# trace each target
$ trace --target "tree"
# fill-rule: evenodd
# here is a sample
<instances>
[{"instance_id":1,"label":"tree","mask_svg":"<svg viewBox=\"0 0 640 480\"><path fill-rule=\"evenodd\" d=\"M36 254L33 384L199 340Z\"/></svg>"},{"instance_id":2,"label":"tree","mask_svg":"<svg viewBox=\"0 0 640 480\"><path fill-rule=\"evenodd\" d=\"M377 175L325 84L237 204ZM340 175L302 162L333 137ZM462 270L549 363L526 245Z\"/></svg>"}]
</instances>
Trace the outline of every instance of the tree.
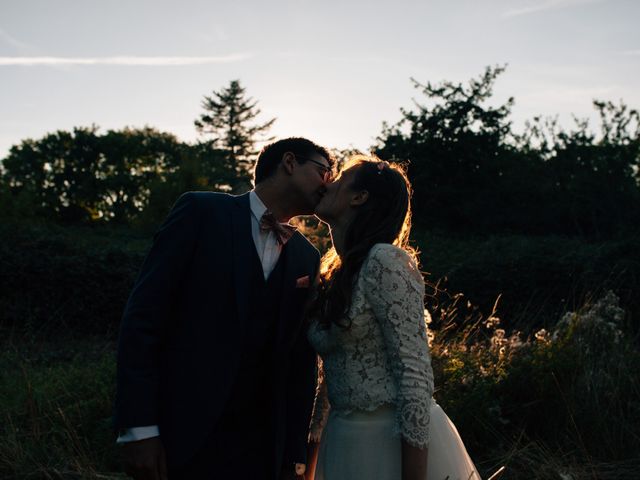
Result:
<instances>
[{"instance_id":1,"label":"tree","mask_svg":"<svg viewBox=\"0 0 640 480\"><path fill-rule=\"evenodd\" d=\"M148 201L144 209L137 217L134 223L137 227L154 232L166 217L177 198L184 192L196 190L211 190L224 191L229 189L229 175L225 168L226 152L213 147L210 142L198 142L194 144L181 144L179 163L178 167L167 176L157 176L147 185L150 193Z\"/></svg>"},{"instance_id":2,"label":"tree","mask_svg":"<svg viewBox=\"0 0 640 480\"><path fill-rule=\"evenodd\" d=\"M263 123L253 123L261 112L257 106L257 102L250 97L246 97L245 89L241 86L239 80L232 80L227 88L223 88L218 92L214 91L211 96L205 96L202 105L204 111L194 123L199 133L212 135L211 145L226 152L224 169L217 168L218 172L225 169L230 189L236 193L246 189L250 182L254 162L257 151L256 145L261 141L271 141L273 137L263 138L275 121L275 117Z\"/></svg>"},{"instance_id":3,"label":"tree","mask_svg":"<svg viewBox=\"0 0 640 480\"><path fill-rule=\"evenodd\" d=\"M383 127L376 153L383 158L410 161L408 172L414 186L414 204L423 207L414 211L414 220L433 227L469 233L515 232L533 234L577 234L591 236L607 236L636 227L640 212L640 113L622 103L595 101L594 105L600 117L601 135L592 133L586 120L577 120L573 130L562 129L555 119L534 118L520 135L512 133L510 116L513 98L495 106L489 105L495 80L504 71L503 67L488 67L483 74L466 85L449 82L420 84L413 82L427 99L415 103L415 109L402 109L403 119L395 125Z\"/></svg>"},{"instance_id":4,"label":"tree","mask_svg":"<svg viewBox=\"0 0 640 480\"><path fill-rule=\"evenodd\" d=\"M504 207L527 200L520 198L508 198L511 193L506 182L501 179L508 177L515 167L517 154L509 144L510 132L510 114L514 99L510 98L503 104L495 107L488 105L496 78L504 71L504 67L487 67L483 74L466 85L449 82L422 84L412 79L414 86L426 97L426 101L414 101L415 109L402 109L403 120L393 126L383 125L383 132L378 138L377 154L383 158L409 161L408 173L413 183L415 204L427 207L415 212L416 221L456 230L492 230L502 227L510 214Z\"/></svg>"},{"instance_id":5,"label":"tree","mask_svg":"<svg viewBox=\"0 0 640 480\"><path fill-rule=\"evenodd\" d=\"M521 150L537 156L544 162L545 180L540 183L557 224L570 226L573 231L583 234L604 235L621 228L633 227L640 213L640 179L639 175L640 159L640 115L637 110L630 109L622 102L618 105L611 102L594 100L593 105L600 118L600 135L590 130L588 120L574 119L575 124L572 129L567 130L558 125L557 118L535 118L527 124L524 133L517 137L518 146Z\"/></svg>"},{"instance_id":6,"label":"tree","mask_svg":"<svg viewBox=\"0 0 640 480\"><path fill-rule=\"evenodd\" d=\"M15 197L35 196L35 205L41 214L75 223L86 221L106 221L120 223L130 222L145 208L149 200L151 187L155 180L166 181L174 176L179 164L184 146L172 135L149 128L109 131L103 135L97 134L97 126L87 128L75 128L72 132L57 131L37 140L28 139L11 148L9 154L3 161L2 183L9 194Z\"/></svg>"}]
</instances>

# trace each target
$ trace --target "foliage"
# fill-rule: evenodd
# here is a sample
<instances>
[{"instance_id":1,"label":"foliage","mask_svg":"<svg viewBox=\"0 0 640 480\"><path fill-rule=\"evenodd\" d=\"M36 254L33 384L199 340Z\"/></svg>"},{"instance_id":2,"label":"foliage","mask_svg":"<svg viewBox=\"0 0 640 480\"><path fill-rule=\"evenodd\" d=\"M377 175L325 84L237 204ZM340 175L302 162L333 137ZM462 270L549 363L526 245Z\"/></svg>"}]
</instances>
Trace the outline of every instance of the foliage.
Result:
<instances>
[{"instance_id":1,"label":"foliage","mask_svg":"<svg viewBox=\"0 0 640 480\"><path fill-rule=\"evenodd\" d=\"M465 307L461 295L446 298L432 305L434 317L430 343L438 388L436 398L456 424L469 448L476 457L485 458L491 469L506 463L509 478L556 478L573 470L568 478L634 478L640 465L637 456L640 444L640 381L637 376L627 374L640 368L640 354L624 323L625 314L614 294L608 291L602 298L564 316L549 329L524 334L518 331L507 332L494 312L486 318ZM614 461L627 466L635 461L635 468L622 467L610 476L605 474ZM531 453L537 456L537 464L529 462ZM539 453L549 452L547 459Z\"/></svg>"},{"instance_id":2,"label":"foliage","mask_svg":"<svg viewBox=\"0 0 640 480\"><path fill-rule=\"evenodd\" d=\"M394 125L384 125L374 152L384 159L409 162L408 173L414 188L414 223L459 234L500 234L572 235L600 239L637 231L637 220L640 216L640 115L622 103L594 101L599 117L599 133L593 133L587 121L575 119L575 126L567 130L559 127L556 119L533 118L520 135L513 132L510 118L514 98L498 103L493 98L493 86L506 67L487 67L483 74L465 84L446 81L438 83L411 81L423 97L410 109L402 109L402 120ZM203 99L203 112L194 123L201 133L211 138L192 144L181 143L172 135L149 128L112 131L100 136L95 126L51 133L38 140L27 139L12 148L0 167L0 214L2 218L22 216L44 216L68 223L123 223L147 229L157 226L177 197L185 191L205 189L238 193L248 190L256 147L275 120L255 123L260 111L237 79ZM343 149L336 156L343 158L351 152Z\"/></svg>"},{"instance_id":3,"label":"foliage","mask_svg":"<svg viewBox=\"0 0 640 480\"><path fill-rule=\"evenodd\" d=\"M39 193L31 186L27 186L23 187L18 190L10 188L8 184L0 181L0 219L7 221L15 221L32 217L35 215L43 216L47 213L41 206L39 202Z\"/></svg>"},{"instance_id":4,"label":"foliage","mask_svg":"<svg viewBox=\"0 0 640 480\"><path fill-rule=\"evenodd\" d=\"M520 136L513 133L510 121L513 99L491 106L493 84L505 68L491 67L467 84L413 82L426 99L402 113L402 122L384 127L375 152L384 159L410 160L409 174L414 186L415 243L422 249L422 264L434 280L426 304L432 315L430 338L438 388L436 397L454 421L484 474L506 464L505 478L636 478L640 465L640 388L637 375L640 361L636 337L640 315L637 219L640 215L640 129L638 112L621 103L593 102L600 116L600 134L592 133L587 122L577 119L572 130L561 129L555 119L534 118ZM177 197L186 190L245 190L257 140L274 122L250 125L260 111L237 82L205 99L197 127L214 138L194 144L181 143L172 135L149 128L99 132L96 126L60 131L15 145L0 166L0 358L0 477L5 478L118 478L116 454L108 421L113 393L114 358L112 341L127 297L150 242L149 232L159 226ZM299 227L323 250L328 245L326 226L309 217L299 219ZM97 333L107 338L84 340L70 337ZM481 314L495 304L503 316ZM449 295L442 287L468 294Z\"/></svg>"},{"instance_id":5,"label":"foliage","mask_svg":"<svg viewBox=\"0 0 640 480\"><path fill-rule=\"evenodd\" d=\"M575 119L575 128L567 131L559 127L556 119L543 120L537 117L528 123L524 134L516 139L521 150L527 155L542 159L544 176L535 179L540 192L548 204L547 208L555 210L553 217L558 223L566 225L575 233L600 235L613 231L621 225L632 225L640 212L639 168L640 164L640 116L636 110L631 110L622 103L616 105L610 102L594 101L594 106L599 115L601 132L599 136L589 130L588 121Z\"/></svg>"},{"instance_id":6,"label":"foliage","mask_svg":"<svg viewBox=\"0 0 640 480\"><path fill-rule=\"evenodd\" d=\"M56 334L64 332L115 334L126 301L149 244L149 239L135 234L130 231L101 228L61 227L48 224L29 224L22 223L2 223L0 227L0 327L46 334Z\"/></svg>"},{"instance_id":7,"label":"foliage","mask_svg":"<svg viewBox=\"0 0 640 480\"><path fill-rule=\"evenodd\" d=\"M229 177L224 161L226 157L225 151L214 148L211 142L199 142L192 145L182 144L179 167L172 175L166 177L159 176L153 179L149 185L150 195L146 205L130 223L134 227L148 233L156 230L166 217L174 203L181 194L188 191L219 191L228 192L231 188Z\"/></svg>"},{"instance_id":8,"label":"foliage","mask_svg":"<svg viewBox=\"0 0 640 480\"><path fill-rule=\"evenodd\" d=\"M414 80L414 85L426 98L426 104L416 102L413 110L401 109L403 119L394 126L383 125L376 152L381 158L411 161L408 172L414 186L414 202L425 207L415 212L417 222L453 231L484 233L493 232L577 234L604 237L617 232L635 228L634 221L640 214L640 191L638 177L640 162L640 134L637 111L605 102L593 102L601 118L601 137L591 133L586 121L577 121L577 129L569 132L560 129L555 121L534 119L522 135L513 134L510 119L513 98L498 106L488 105L496 79L504 71L504 67L488 67L480 78L471 80L467 86L450 82L420 84Z\"/></svg>"},{"instance_id":9,"label":"foliage","mask_svg":"<svg viewBox=\"0 0 640 480\"><path fill-rule=\"evenodd\" d=\"M509 328L549 328L548 321L611 288L622 300L633 328L639 329L640 299L637 295L640 270L637 235L597 243L566 237L530 237L518 235L496 235L489 237L452 236L416 228L413 235L414 243L421 252L422 269L430 273L429 278L454 291L464 291L469 299L483 311L490 309L498 295L502 294L500 306ZM27 223L23 220L4 221L0 228L0 324L39 330L77 329L87 332L115 332L127 297L151 241L151 235L167 212L174 196L168 196L166 203L158 200L155 220L143 225L145 230L108 226L62 227L49 223ZM323 251L327 250L328 240L326 227L311 217L299 218L300 229Z\"/></svg>"},{"instance_id":10,"label":"foliage","mask_svg":"<svg viewBox=\"0 0 640 480\"><path fill-rule=\"evenodd\" d=\"M439 281L450 290L465 293L468 299L483 311L491 310L496 297L501 296L500 307L506 318L507 327L522 329L549 327L548 322L569 310L573 310L591 299L599 297L607 290L613 290L620 298L629 315L629 319L634 328L640 330L640 297L636 294L640 289L640 253L637 248L640 238L638 234L621 236L604 241L597 241L581 238L551 235L535 236L508 234L495 234L486 236L454 235L425 228L414 228L413 239L420 250L422 267L433 281Z\"/></svg>"},{"instance_id":11,"label":"foliage","mask_svg":"<svg viewBox=\"0 0 640 480\"><path fill-rule=\"evenodd\" d=\"M199 189L223 190L227 188L221 161L226 153L212 147L211 143L182 144L172 135L149 128L116 131L110 130L101 136L96 127L76 128L71 132L59 131L37 140L25 140L19 145L12 147L8 156L3 161L3 176L0 185L0 198L6 199L0 209L3 218L54 217L66 224L105 223L147 225L155 222L155 227L165 217L176 198L185 191Z\"/></svg>"},{"instance_id":12,"label":"foliage","mask_svg":"<svg viewBox=\"0 0 640 480\"><path fill-rule=\"evenodd\" d=\"M562 316L557 322L548 321L549 329L528 332L506 331L495 310L487 317L465 302L464 296L440 291L429 297L430 341L437 390L435 396L457 427L484 479L501 465L506 467L504 479L635 479L640 465L637 455L640 446L640 381L634 373L640 366L640 354L625 325L625 316L616 296L611 293ZM81 339L62 331L57 335L22 335L4 329L0 351L0 409L4 415L0 427L0 477L20 479L35 478L122 478L110 420L115 381L114 341L94 336Z\"/></svg>"},{"instance_id":13,"label":"foliage","mask_svg":"<svg viewBox=\"0 0 640 480\"><path fill-rule=\"evenodd\" d=\"M477 225L479 219L486 220L482 212L492 211L495 222L499 222L503 208L500 195L506 193L494 183L504 174L503 170L515 161L506 142L510 126L508 118L513 102L513 98L498 107L484 106L492 94L493 84L498 75L504 71L503 67L489 67L479 80L471 80L468 87L450 82L435 85L429 82L425 85L413 80L413 84L429 100L428 104L415 103L415 110L401 109L403 119L395 126L384 125L376 153L383 158L410 161L408 173L414 187L414 203L428 207L415 212L420 220L432 222L450 229L471 229L485 225Z\"/></svg>"},{"instance_id":14,"label":"foliage","mask_svg":"<svg viewBox=\"0 0 640 480\"><path fill-rule=\"evenodd\" d=\"M19 145L12 147L9 154L3 161L5 188L9 188L14 195L21 195L25 191L37 197L39 210L73 223L91 220L100 220L118 223L125 223L135 216L146 204L150 195L150 183L157 178L165 180L177 169L181 147L173 135L159 132L150 128L109 131L103 135L99 135L96 127L86 128L75 128L72 132L60 131L45 136L38 140L25 140Z\"/></svg>"},{"instance_id":15,"label":"foliage","mask_svg":"<svg viewBox=\"0 0 640 480\"><path fill-rule=\"evenodd\" d=\"M112 344L99 339L58 338L45 341L22 339L16 343L3 341L0 357L0 408L2 415L0 426L0 476L4 479L125 479L123 474L111 473L120 470L115 439L110 420L114 393L115 364Z\"/></svg>"},{"instance_id":16,"label":"foliage","mask_svg":"<svg viewBox=\"0 0 640 480\"><path fill-rule=\"evenodd\" d=\"M225 180L231 185L231 189L235 194L248 190L253 170L254 162L257 153L256 145L271 127L276 119L271 119L263 123L252 123L261 113L256 101L251 98L247 98L245 88L240 85L240 80L232 80L228 86L209 96L205 96L202 105L204 111L194 123L200 133L212 135L211 145L216 146L227 153L224 158ZM269 137L266 141L274 140Z\"/></svg>"}]
</instances>

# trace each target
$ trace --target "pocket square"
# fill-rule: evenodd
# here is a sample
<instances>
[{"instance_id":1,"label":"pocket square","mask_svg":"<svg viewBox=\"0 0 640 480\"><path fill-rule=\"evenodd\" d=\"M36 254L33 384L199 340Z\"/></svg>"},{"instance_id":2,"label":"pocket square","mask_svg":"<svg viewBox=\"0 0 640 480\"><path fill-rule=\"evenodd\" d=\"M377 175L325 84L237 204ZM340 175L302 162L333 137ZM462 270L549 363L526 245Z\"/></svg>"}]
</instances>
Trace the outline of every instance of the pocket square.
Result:
<instances>
[{"instance_id":1,"label":"pocket square","mask_svg":"<svg viewBox=\"0 0 640 480\"><path fill-rule=\"evenodd\" d=\"M296 284L295 288L308 288L310 283L310 280L308 275L304 275L306 276L301 277L296 280Z\"/></svg>"}]
</instances>

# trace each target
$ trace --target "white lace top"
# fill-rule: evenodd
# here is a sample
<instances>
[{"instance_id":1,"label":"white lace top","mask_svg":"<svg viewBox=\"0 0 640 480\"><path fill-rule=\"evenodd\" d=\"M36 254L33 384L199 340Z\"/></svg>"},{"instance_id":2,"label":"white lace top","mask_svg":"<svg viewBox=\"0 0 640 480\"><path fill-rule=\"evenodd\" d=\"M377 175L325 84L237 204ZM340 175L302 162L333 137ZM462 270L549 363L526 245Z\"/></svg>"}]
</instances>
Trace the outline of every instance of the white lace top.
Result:
<instances>
[{"instance_id":1,"label":"white lace top","mask_svg":"<svg viewBox=\"0 0 640 480\"><path fill-rule=\"evenodd\" d=\"M371 411L385 404L394 404L397 412L397 430L410 445L423 448L428 446L430 410L433 388L433 375L428 347L424 317L424 284L422 276L413 259L401 249L389 244L376 244L369 253L357 277L348 314L352 326L346 330L333 324L328 329L321 327L317 321L312 321L308 335L310 341L321 357L317 390L310 430L310 439L319 441L330 410L338 414L346 414L355 410Z\"/></svg>"}]
</instances>

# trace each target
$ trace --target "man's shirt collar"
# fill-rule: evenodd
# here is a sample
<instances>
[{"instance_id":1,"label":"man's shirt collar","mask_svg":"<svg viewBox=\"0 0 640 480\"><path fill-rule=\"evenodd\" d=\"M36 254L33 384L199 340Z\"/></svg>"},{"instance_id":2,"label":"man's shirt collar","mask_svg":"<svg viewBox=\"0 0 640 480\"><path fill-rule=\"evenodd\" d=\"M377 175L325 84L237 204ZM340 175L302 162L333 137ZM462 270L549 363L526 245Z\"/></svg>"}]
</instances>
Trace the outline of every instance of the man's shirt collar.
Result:
<instances>
[{"instance_id":1,"label":"man's shirt collar","mask_svg":"<svg viewBox=\"0 0 640 480\"><path fill-rule=\"evenodd\" d=\"M254 190L252 190L249 195L250 207L252 213L258 222L259 222L267 208L261 200Z\"/></svg>"}]
</instances>

